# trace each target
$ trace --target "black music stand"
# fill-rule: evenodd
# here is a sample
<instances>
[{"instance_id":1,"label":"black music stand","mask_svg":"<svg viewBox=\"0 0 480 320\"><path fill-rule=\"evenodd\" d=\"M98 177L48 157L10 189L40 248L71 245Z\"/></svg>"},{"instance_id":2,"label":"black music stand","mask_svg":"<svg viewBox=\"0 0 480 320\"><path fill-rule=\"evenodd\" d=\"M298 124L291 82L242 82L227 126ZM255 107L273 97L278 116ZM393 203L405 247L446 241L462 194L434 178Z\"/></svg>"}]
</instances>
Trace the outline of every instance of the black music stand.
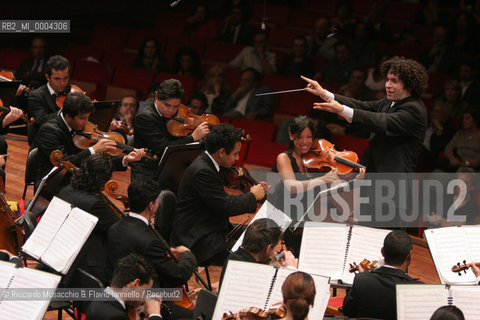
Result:
<instances>
[{"instance_id":1,"label":"black music stand","mask_svg":"<svg viewBox=\"0 0 480 320\"><path fill-rule=\"evenodd\" d=\"M94 102L95 111L90 115L89 120L92 123L97 125L99 130L104 131L109 131L110 124L115 115L120 104L119 99L114 101L106 101Z\"/></svg>"},{"instance_id":2,"label":"black music stand","mask_svg":"<svg viewBox=\"0 0 480 320\"><path fill-rule=\"evenodd\" d=\"M176 145L167 147L164 152L159 163L156 174L156 179L160 184L163 189L171 189L175 194L186 170L196 157L204 150L204 146L198 142L194 142L186 145Z\"/></svg>"},{"instance_id":3,"label":"black music stand","mask_svg":"<svg viewBox=\"0 0 480 320\"><path fill-rule=\"evenodd\" d=\"M17 90L19 86L21 83L21 81L0 81L0 98L3 102L3 106L8 107L10 106L12 102L16 95Z\"/></svg>"}]
</instances>

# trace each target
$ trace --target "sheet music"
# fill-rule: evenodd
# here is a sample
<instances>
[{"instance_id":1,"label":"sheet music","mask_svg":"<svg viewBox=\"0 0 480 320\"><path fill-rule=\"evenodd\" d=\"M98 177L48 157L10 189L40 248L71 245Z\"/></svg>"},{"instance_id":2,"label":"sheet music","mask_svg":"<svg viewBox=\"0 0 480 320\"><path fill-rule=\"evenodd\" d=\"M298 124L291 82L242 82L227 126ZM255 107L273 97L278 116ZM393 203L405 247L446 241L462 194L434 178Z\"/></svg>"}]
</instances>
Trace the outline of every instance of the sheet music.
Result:
<instances>
[{"instance_id":1,"label":"sheet music","mask_svg":"<svg viewBox=\"0 0 480 320\"><path fill-rule=\"evenodd\" d=\"M473 272L462 273L461 276L451 271L452 266L464 260L468 262L473 260L468 240L464 228L454 227L448 227L446 228L430 229L425 231L425 236L427 240L431 254L437 270L440 279L442 283L464 283L466 284L475 282L475 277Z\"/></svg>"},{"instance_id":2,"label":"sheet music","mask_svg":"<svg viewBox=\"0 0 480 320\"><path fill-rule=\"evenodd\" d=\"M42 218L32 234L28 239L22 249L24 251L38 260L45 252L51 243L57 232L66 219L71 208L70 204L54 196Z\"/></svg>"},{"instance_id":3,"label":"sheet music","mask_svg":"<svg viewBox=\"0 0 480 320\"><path fill-rule=\"evenodd\" d=\"M70 212L67 218L51 244L45 253L42 257L43 261L56 270L64 274L66 274L78 254L84 243L85 243L98 221L98 218L78 208L74 208Z\"/></svg>"},{"instance_id":4,"label":"sheet music","mask_svg":"<svg viewBox=\"0 0 480 320\"><path fill-rule=\"evenodd\" d=\"M382 261L383 259L381 252L384 240L387 235L391 230L368 228L370 227L354 226L352 228L350 242L348 250L346 263L342 278L341 278L344 283L352 284L355 274L348 271L349 264L354 262L358 264L364 259Z\"/></svg>"},{"instance_id":5,"label":"sheet music","mask_svg":"<svg viewBox=\"0 0 480 320\"><path fill-rule=\"evenodd\" d=\"M430 285L420 284L416 285L410 284L396 286L397 306L397 316L398 320L408 320L412 319L419 320L429 320L435 310L442 306L447 305L448 299L448 291L444 285Z\"/></svg>"},{"instance_id":6,"label":"sheet music","mask_svg":"<svg viewBox=\"0 0 480 320\"><path fill-rule=\"evenodd\" d=\"M342 274L342 270L345 258L346 248L348 239L349 227L348 225L332 223L324 223L306 222L304 228L299 259L299 269L309 272L325 276L329 276L333 279L340 279Z\"/></svg>"},{"instance_id":7,"label":"sheet music","mask_svg":"<svg viewBox=\"0 0 480 320\"><path fill-rule=\"evenodd\" d=\"M472 260L473 261L467 261L467 263L472 262L480 262L480 226L478 225L471 225L469 226L462 226L461 228L465 233L469 244Z\"/></svg>"},{"instance_id":8,"label":"sheet music","mask_svg":"<svg viewBox=\"0 0 480 320\"><path fill-rule=\"evenodd\" d=\"M449 289L452 293L453 300L453 304L457 306L464 313L465 319L475 319L479 317L480 313L480 303L479 305L480 297L480 286L476 285L472 286L453 286Z\"/></svg>"},{"instance_id":9,"label":"sheet music","mask_svg":"<svg viewBox=\"0 0 480 320\"><path fill-rule=\"evenodd\" d=\"M0 288L6 288L8 285L15 272L15 265L12 263L6 262L4 261L0 261ZM0 299L1 301L1 296Z\"/></svg>"},{"instance_id":10,"label":"sheet music","mask_svg":"<svg viewBox=\"0 0 480 320\"><path fill-rule=\"evenodd\" d=\"M23 301L19 300L11 301L3 301L0 305L0 320L7 319L43 319L44 314L49 304L50 300L46 298L43 300L37 300ZM62 277L56 275L28 268L20 268L15 270L15 274L9 288L22 289L32 289L36 288L40 289L49 288L55 289L58 285Z\"/></svg>"},{"instance_id":11,"label":"sheet music","mask_svg":"<svg viewBox=\"0 0 480 320\"><path fill-rule=\"evenodd\" d=\"M270 202L266 201L264 203L255 215L253 219L250 221L249 225L258 219L262 218L266 218L271 219L276 222L278 226L282 229L283 234L292 221L292 219L286 215L283 211L279 210L273 206ZM245 231L244 231L239 238L235 244L232 249L233 252L237 250L241 246L244 237Z\"/></svg>"},{"instance_id":12,"label":"sheet music","mask_svg":"<svg viewBox=\"0 0 480 320\"><path fill-rule=\"evenodd\" d=\"M234 261L228 261L227 267L218 298L213 318L213 320L218 320L222 318L223 313L227 313L231 312L236 313L244 309L252 307L264 308L265 303L275 270L272 266L262 265L262 264Z\"/></svg>"}]
</instances>

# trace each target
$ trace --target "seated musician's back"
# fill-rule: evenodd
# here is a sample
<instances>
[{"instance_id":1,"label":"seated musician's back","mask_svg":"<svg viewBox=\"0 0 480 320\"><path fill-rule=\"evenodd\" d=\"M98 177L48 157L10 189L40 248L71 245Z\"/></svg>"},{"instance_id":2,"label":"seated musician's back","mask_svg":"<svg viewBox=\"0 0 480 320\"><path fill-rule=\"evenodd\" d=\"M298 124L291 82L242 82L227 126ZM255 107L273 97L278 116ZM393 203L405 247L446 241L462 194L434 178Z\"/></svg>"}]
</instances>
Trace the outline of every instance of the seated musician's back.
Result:
<instances>
[{"instance_id":1,"label":"seated musician's back","mask_svg":"<svg viewBox=\"0 0 480 320\"><path fill-rule=\"evenodd\" d=\"M222 265L228 254L226 247L225 236L229 230L229 217L246 213L253 213L256 209L256 201L264 197L267 186L265 182L253 186L248 193L236 195L230 195L225 192L219 172L220 166L231 167L239 157L242 138L241 131L230 125L221 124L214 127L206 138L206 151L197 157L187 169L179 187L177 202L177 213L174 220L172 235L172 243L184 245L191 248L200 264L211 263Z\"/></svg>"},{"instance_id":2,"label":"seated musician's back","mask_svg":"<svg viewBox=\"0 0 480 320\"><path fill-rule=\"evenodd\" d=\"M407 270L412 258L412 242L409 235L405 232L400 230L396 230L389 233L385 238L383 247L381 251L385 261L385 265L370 272L360 272L355 278L351 289L345 299L343 305L343 312L350 317L369 317L381 319L397 319L396 302L396 284L421 283L413 279L407 274Z\"/></svg>"}]
</instances>

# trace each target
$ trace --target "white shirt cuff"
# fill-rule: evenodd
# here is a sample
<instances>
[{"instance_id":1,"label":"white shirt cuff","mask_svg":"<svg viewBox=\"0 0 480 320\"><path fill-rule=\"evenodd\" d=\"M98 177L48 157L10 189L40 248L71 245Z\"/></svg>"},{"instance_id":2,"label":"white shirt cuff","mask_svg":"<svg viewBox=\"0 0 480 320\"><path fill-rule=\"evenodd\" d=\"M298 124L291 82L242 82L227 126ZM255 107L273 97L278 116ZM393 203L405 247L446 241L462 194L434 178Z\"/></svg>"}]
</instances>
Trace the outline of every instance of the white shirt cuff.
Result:
<instances>
[{"instance_id":1,"label":"white shirt cuff","mask_svg":"<svg viewBox=\"0 0 480 320\"><path fill-rule=\"evenodd\" d=\"M122 159L122 164L125 168L128 164L127 162L126 164L126 157L125 155Z\"/></svg>"},{"instance_id":2,"label":"white shirt cuff","mask_svg":"<svg viewBox=\"0 0 480 320\"><path fill-rule=\"evenodd\" d=\"M344 107L343 111L339 114L348 122L351 123L353 118L354 109L345 105L343 105Z\"/></svg>"},{"instance_id":3,"label":"white shirt cuff","mask_svg":"<svg viewBox=\"0 0 480 320\"><path fill-rule=\"evenodd\" d=\"M88 149L92 155L96 153L95 152L93 148L94 147L89 147Z\"/></svg>"},{"instance_id":4,"label":"white shirt cuff","mask_svg":"<svg viewBox=\"0 0 480 320\"><path fill-rule=\"evenodd\" d=\"M327 101L328 99L332 99L333 101L334 97L334 94L327 90L325 90L326 94L325 92L325 96L321 97L323 100Z\"/></svg>"}]
</instances>

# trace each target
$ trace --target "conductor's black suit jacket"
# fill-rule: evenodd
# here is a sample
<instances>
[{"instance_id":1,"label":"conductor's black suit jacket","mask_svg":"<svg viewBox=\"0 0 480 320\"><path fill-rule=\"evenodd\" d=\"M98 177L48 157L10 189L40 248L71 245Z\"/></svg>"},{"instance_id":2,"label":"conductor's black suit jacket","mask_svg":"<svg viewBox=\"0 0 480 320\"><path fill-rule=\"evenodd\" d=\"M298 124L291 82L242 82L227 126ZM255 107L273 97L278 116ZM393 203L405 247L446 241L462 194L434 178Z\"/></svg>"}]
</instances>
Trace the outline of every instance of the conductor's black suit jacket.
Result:
<instances>
[{"instance_id":1,"label":"conductor's black suit jacket","mask_svg":"<svg viewBox=\"0 0 480 320\"><path fill-rule=\"evenodd\" d=\"M230 195L225 192L220 175L209 156L204 152L195 159L186 171L180 185L177 198L177 213L175 217L172 233L172 241L175 245L182 244L192 249L200 264L226 249L225 236L230 229L229 217L246 213L254 213L256 209L256 198L251 192L237 195Z\"/></svg>"},{"instance_id":2,"label":"conductor's black suit jacket","mask_svg":"<svg viewBox=\"0 0 480 320\"><path fill-rule=\"evenodd\" d=\"M366 317L382 319L397 319L396 304L396 284L417 284L422 282L415 280L399 269L387 267L381 267L373 271L360 273L355 276L352 288L344 300L343 307L343 311L346 316L353 317Z\"/></svg>"},{"instance_id":3,"label":"conductor's black suit jacket","mask_svg":"<svg viewBox=\"0 0 480 320\"><path fill-rule=\"evenodd\" d=\"M392 101L385 98L381 100L365 102L335 94L335 100L342 104L346 105L355 109L353 115L352 124L359 124L364 125L372 131L373 135L370 139L370 146L364 151L362 162L367 164L367 172L413 172L415 168L418 154L423 143L427 126L427 116L425 107L423 103L420 99L409 97L397 102L391 107Z\"/></svg>"}]
</instances>

